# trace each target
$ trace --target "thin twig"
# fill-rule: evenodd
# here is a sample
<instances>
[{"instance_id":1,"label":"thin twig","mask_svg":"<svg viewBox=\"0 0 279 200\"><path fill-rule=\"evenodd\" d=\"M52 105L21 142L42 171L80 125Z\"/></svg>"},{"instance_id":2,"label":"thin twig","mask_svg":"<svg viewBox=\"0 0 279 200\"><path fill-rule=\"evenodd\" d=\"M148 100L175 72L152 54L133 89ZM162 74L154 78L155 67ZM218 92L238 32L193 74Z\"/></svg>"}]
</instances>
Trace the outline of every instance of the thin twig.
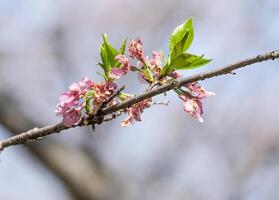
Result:
<instances>
[{"instance_id":1,"label":"thin twig","mask_svg":"<svg viewBox=\"0 0 279 200\"><path fill-rule=\"evenodd\" d=\"M256 63L268 60L273 60L279 58L279 51L275 50L264 54L235 63L212 71L201 73L188 77L173 81L172 82L156 88L152 90L148 91L143 94L139 95L115 105L110 106L102 109L102 112L100 116L98 115L94 116L89 122L87 118L83 119L81 123L77 126L83 126L92 125L100 123L100 119L102 119L101 122L111 120L117 116L113 113L127 108L134 104L157 95L180 87L188 83L199 81L211 78L217 76L227 74L231 74L234 70ZM69 128L60 123L52 126L48 126L41 128L36 128L9 138L0 141L0 150L10 146L19 144L23 144L29 141L36 140L38 139L54 133L58 133L63 130L69 129Z\"/></svg>"}]
</instances>

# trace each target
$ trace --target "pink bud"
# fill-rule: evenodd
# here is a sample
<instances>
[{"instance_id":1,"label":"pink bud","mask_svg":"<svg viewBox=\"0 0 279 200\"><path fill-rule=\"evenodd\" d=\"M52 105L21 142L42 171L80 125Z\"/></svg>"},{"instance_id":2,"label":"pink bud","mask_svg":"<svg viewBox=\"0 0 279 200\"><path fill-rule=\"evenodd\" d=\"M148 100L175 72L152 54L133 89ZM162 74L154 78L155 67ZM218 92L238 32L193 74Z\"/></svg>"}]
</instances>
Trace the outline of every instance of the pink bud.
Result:
<instances>
[{"instance_id":1,"label":"pink bud","mask_svg":"<svg viewBox=\"0 0 279 200\"><path fill-rule=\"evenodd\" d=\"M137 38L134 40L130 41L128 48L128 52L130 57L132 58L136 58L137 60L142 61L143 59L143 51L142 46L143 42L138 38Z\"/></svg>"}]
</instances>

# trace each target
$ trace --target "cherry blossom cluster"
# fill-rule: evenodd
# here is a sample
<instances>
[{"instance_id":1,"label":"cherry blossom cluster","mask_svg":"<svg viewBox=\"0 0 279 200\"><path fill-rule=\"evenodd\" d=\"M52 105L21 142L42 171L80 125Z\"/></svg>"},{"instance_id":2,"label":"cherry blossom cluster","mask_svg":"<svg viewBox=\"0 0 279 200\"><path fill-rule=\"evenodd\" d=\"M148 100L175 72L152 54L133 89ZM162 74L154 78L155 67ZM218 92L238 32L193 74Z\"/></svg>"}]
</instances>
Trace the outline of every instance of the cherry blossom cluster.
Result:
<instances>
[{"instance_id":1,"label":"cherry blossom cluster","mask_svg":"<svg viewBox=\"0 0 279 200\"><path fill-rule=\"evenodd\" d=\"M87 107L87 103L91 103L91 110L87 110L84 112L88 115L96 113L102 104L104 102L114 93L117 88L116 84L112 82L95 83L87 77L81 80L80 82L71 84L68 91L60 95L59 99L60 101L56 107L55 114L63 117L63 121L62 121L64 125L70 127L79 124L82 118L82 112Z\"/></svg>"},{"instance_id":2,"label":"cherry blossom cluster","mask_svg":"<svg viewBox=\"0 0 279 200\"><path fill-rule=\"evenodd\" d=\"M113 82L131 71L130 65L130 61L124 54L119 54L114 58L122 65L119 67L113 67L109 75L111 79L110 81L101 83L95 83L87 77L82 79L79 83L74 83L70 86L68 91L60 95L60 101L55 111L58 116L63 116L63 125L70 126L76 125L81 121L82 115L82 111L86 105L86 96L90 93L92 97L91 105L92 109L85 114L95 114L103 103L116 91L117 87L116 83ZM130 58L138 60L137 67L133 67L133 71L137 71L140 82L148 84L150 86L154 85L153 88L176 79L182 78L182 75L176 71L172 71L168 76L160 76L162 68L161 63L162 65L163 54L159 51L152 51L152 57L144 56L142 45L143 43L140 39L136 39L129 42L128 53ZM214 96L214 92L208 92L196 82L182 86L192 94L190 95L181 89L177 90L179 97L184 103L184 111L196 118L201 122L203 122L202 115L203 111L202 102L207 96ZM135 121L141 121L141 113L147 108L151 106L152 99L148 99L135 104L125 110L128 114L128 117L120 124L123 126L128 126ZM111 102L113 104L134 96L122 93L117 100Z\"/></svg>"},{"instance_id":3,"label":"cherry blossom cluster","mask_svg":"<svg viewBox=\"0 0 279 200\"><path fill-rule=\"evenodd\" d=\"M100 49L102 63L98 63L104 71L104 74L99 73L104 77L105 81L97 84L88 78L83 78L79 83L74 83L70 86L68 91L60 95L60 101L57 106L55 111L57 115L63 117L63 124L68 127L79 124L83 118L98 115L98 111L104 107L115 105L121 102L134 97L134 95L122 92L116 93L117 87L115 82L124 76L129 72L137 73L139 81L147 85L146 91L152 90L165 84L171 83L183 77L177 70L186 70L195 68L207 64L211 60L185 52L187 51L193 39L193 30L192 19L190 19L175 29L171 35L170 42L170 50L168 58L160 51L153 51L150 57L144 53L142 40L138 38L131 40L128 44L128 52L126 57L125 53L126 45L126 39L119 50L115 49L108 41L107 36L103 34L103 42ZM173 90L183 102L185 111L200 122L203 122L202 113L203 115L203 102L206 97L210 96L214 96L214 92L209 92L196 82L193 82ZM141 121L141 115L145 109L150 107L153 103L153 99L149 98L117 112L124 112L128 114L127 118L120 124L125 127L136 121ZM136 63L135 66L131 63Z\"/></svg>"}]
</instances>

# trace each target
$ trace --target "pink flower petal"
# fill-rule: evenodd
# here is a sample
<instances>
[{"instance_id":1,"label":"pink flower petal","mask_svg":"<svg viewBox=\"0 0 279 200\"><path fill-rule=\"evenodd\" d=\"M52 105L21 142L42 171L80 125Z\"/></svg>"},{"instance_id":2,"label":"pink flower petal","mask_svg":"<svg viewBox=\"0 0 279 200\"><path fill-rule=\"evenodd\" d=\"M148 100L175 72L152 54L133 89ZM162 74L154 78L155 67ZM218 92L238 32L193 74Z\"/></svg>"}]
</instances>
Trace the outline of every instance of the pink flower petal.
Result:
<instances>
[{"instance_id":1,"label":"pink flower petal","mask_svg":"<svg viewBox=\"0 0 279 200\"><path fill-rule=\"evenodd\" d=\"M63 116L63 122L62 122L65 126L70 127L74 125L77 125L81 120L81 113L79 109L72 109L71 111L64 115Z\"/></svg>"},{"instance_id":2,"label":"pink flower petal","mask_svg":"<svg viewBox=\"0 0 279 200\"><path fill-rule=\"evenodd\" d=\"M114 79L118 79L126 73L125 69L121 68L112 68L110 73L109 76L110 78Z\"/></svg>"},{"instance_id":3,"label":"pink flower petal","mask_svg":"<svg viewBox=\"0 0 279 200\"><path fill-rule=\"evenodd\" d=\"M142 46L143 42L138 38L137 38L134 40L130 41L128 48L128 52L130 57L132 58L136 58L137 60L142 61L144 56L143 55L143 51Z\"/></svg>"}]
</instances>

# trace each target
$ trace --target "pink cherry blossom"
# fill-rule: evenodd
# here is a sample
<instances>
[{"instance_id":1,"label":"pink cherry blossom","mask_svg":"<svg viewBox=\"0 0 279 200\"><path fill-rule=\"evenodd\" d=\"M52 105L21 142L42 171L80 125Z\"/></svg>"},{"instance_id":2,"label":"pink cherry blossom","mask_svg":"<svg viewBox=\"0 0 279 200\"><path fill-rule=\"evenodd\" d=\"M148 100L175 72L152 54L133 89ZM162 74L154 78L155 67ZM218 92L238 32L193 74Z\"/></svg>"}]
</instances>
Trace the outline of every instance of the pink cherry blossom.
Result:
<instances>
[{"instance_id":1,"label":"pink cherry blossom","mask_svg":"<svg viewBox=\"0 0 279 200\"><path fill-rule=\"evenodd\" d=\"M62 93L59 98L60 102L56 107L55 113L57 114L55 115L63 115L73 108L78 105L79 101L79 94L77 92L69 91L65 93Z\"/></svg>"},{"instance_id":2,"label":"pink cherry blossom","mask_svg":"<svg viewBox=\"0 0 279 200\"><path fill-rule=\"evenodd\" d=\"M153 51L152 54L152 58L149 59L149 62L153 67L154 65L159 66L161 65L161 61L163 57L162 52L160 51Z\"/></svg>"},{"instance_id":3,"label":"pink cherry blossom","mask_svg":"<svg viewBox=\"0 0 279 200\"><path fill-rule=\"evenodd\" d=\"M117 87L116 83L109 81L111 82L107 82L106 85L107 89L112 93L117 89Z\"/></svg>"},{"instance_id":4,"label":"pink cherry blossom","mask_svg":"<svg viewBox=\"0 0 279 200\"><path fill-rule=\"evenodd\" d=\"M117 85L113 82L105 82L103 83L99 83L95 85L94 92L93 104L95 108L95 110L99 110L98 109L102 104L105 100L106 100L114 93L117 88Z\"/></svg>"},{"instance_id":5,"label":"pink cherry blossom","mask_svg":"<svg viewBox=\"0 0 279 200\"><path fill-rule=\"evenodd\" d=\"M144 100L131 106L131 107L127 109L128 115L128 116L121 124L121 126L126 127L128 126L135 121L141 121L141 114L144 110L146 108L150 107L151 103L150 104L150 99L145 99L147 100Z\"/></svg>"},{"instance_id":6,"label":"pink cherry blossom","mask_svg":"<svg viewBox=\"0 0 279 200\"><path fill-rule=\"evenodd\" d=\"M131 58L135 58L140 61L143 61L143 51L142 46L143 42L138 38L137 38L134 40L130 41L128 48L128 51L129 55Z\"/></svg>"},{"instance_id":7,"label":"pink cherry blossom","mask_svg":"<svg viewBox=\"0 0 279 200\"><path fill-rule=\"evenodd\" d=\"M184 111L188 113L195 118L199 120L197 121L203 122L202 116L203 112L203 108L202 103L205 98L209 96L213 96L216 95L212 92L209 92L207 91L200 85L196 82L192 82L194 83L190 83L185 86L191 93L194 96L190 97L185 95L179 95L179 96L184 102Z\"/></svg>"},{"instance_id":8,"label":"pink cherry blossom","mask_svg":"<svg viewBox=\"0 0 279 200\"><path fill-rule=\"evenodd\" d=\"M78 83L74 83L69 86L69 91L74 92L81 93L81 89Z\"/></svg>"},{"instance_id":9,"label":"pink cherry blossom","mask_svg":"<svg viewBox=\"0 0 279 200\"><path fill-rule=\"evenodd\" d=\"M74 125L77 125L81 120L81 109L77 108L75 108L71 110L70 111L63 115L63 120L62 122L65 126L70 127Z\"/></svg>"},{"instance_id":10,"label":"pink cherry blossom","mask_svg":"<svg viewBox=\"0 0 279 200\"><path fill-rule=\"evenodd\" d=\"M116 80L114 79L118 79L122 76L128 72L124 69L122 68L112 68L110 73L109 76L110 78Z\"/></svg>"},{"instance_id":11,"label":"pink cherry blossom","mask_svg":"<svg viewBox=\"0 0 279 200\"><path fill-rule=\"evenodd\" d=\"M68 91L60 95L58 104L55 111L56 115L63 117L63 125L68 126L76 125L80 121L81 117L81 110L85 107L84 98L87 92L87 91L91 90L94 95L92 101L93 105L93 109L97 110L102 104L107 99L114 93L117 88L116 84L112 82L105 82L96 84L91 80L85 76L80 82L71 84Z\"/></svg>"},{"instance_id":12,"label":"pink cherry blossom","mask_svg":"<svg viewBox=\"0 0 279 200\"><path fill-rule=\"evenodd\" d=\"M178 96L184 101L184 111L191 115L191 116L195 118L200 122L202 123L203 122L203 118L201 117L203 113L203 109L201 99L197 98L190 98L186 96L182 95Z\"/></svg>"},{"instance_id":13,"label":"pink cherry blossom","mask_svg":"<svg viewBox=\"0 0 279 200\"><path fill-rule=\"evenodd\" d=\"M79 82L79 85L81 94L83 94L83 95L89 90L93 88L94 88L95 84L92 80L87 77L83 77L82 79L83 80Z\"/></svg>"},{"instance_id":14,"label":"pink cherry blossom","mask_svg":"<svg viewBox=\"0 0 279 200\"><path fill-rule=\"evenodd\" d=\"M90 88L94 87L94 82L87 77L84 77L80 82L71 84L69 87L69 91L73 92L77 92L80 95L84 95Z\"/></svg>"},{"instance_id":15,"label":"pink cherry blossom","mask_svg":"<svg viewBox=\"0 0 279 200\"><path fill-rule=\"evenodd\" d=\"M210 96L215 96L215 93L213 92L206 91L203 87L196 82L192 82L194 83L188 83L186 86L190 91L191 92L195 94L195 96L196 94L198 98L204 98Z\"/></svg>"},{"instance_id":16,"label":"pink cherry blossom","mask_svg":"<svg viewBox=\"0 0 279 200\"><path fill-rule=\"evenodd\" d=\"M124 55L122 54L120 54L116 56L115 59L119 62L126 68L130 67L129 66L129 62L128 58Z\"/></svg>"},{"instance_id":17,"label":"pink cherry blossom","mask_svg":"<svg viewBox=\"0 0 279 200\"><path fill-rule=\"evenodd\" d=\"M115 80L115 79L119 79L120 77L124 75L130 70L130 66L128 58L125 57L127 56L120 54L116 56L115 59L123 65L119 68L115 67L111 69L111 71L109 75L109 77Z\"/></svg>"}]
</instances>

